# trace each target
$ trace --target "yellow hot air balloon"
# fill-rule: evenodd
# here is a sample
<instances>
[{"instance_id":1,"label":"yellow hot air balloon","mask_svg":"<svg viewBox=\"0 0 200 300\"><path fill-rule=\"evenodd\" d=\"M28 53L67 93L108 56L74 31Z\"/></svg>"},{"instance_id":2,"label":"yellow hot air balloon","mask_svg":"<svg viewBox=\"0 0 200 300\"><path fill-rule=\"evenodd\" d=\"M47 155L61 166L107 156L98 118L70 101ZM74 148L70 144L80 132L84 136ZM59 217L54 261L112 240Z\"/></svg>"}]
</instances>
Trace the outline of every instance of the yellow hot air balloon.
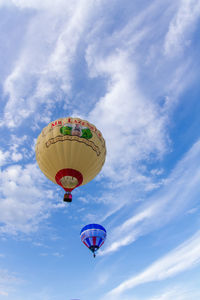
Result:
<instances>
[{"instance_id":1,"label":"yellow hot air balloon","mask_svg":"<svg viewBox=\"0 0 200 300\"><path fill-rule=\"evenodd\" d=\"M92 180L100 171L105 161L106 153L105 141L100 131L92 124L85 120L82 120L78 118L66 117L68 118L61 118L48 124L48 126L43 129L37 140L36 147L36 159L41 170L46 176L48 178L56 184L60 185L66 192L64 196L64 201L71 202L72 198L71 191L77 187L85 184Z\"/></svg>"}]
</instances>

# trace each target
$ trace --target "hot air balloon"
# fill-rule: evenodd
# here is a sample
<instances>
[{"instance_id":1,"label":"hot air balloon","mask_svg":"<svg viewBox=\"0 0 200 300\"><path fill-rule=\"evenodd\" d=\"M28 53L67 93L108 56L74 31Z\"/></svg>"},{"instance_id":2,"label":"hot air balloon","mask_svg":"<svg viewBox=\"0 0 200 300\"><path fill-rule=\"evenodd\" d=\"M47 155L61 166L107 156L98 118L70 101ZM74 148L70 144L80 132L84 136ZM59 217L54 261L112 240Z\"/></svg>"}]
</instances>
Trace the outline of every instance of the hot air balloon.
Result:
<instances>
[{"instance_id":1,"label":"hot air balloon","mask_svg":"<svg viewBox=\"0 0 200 300\"><path fill-rule=\"evenodd\" d=\"M72 190L91 181L100 171L105 161L106 153L105 141L100 131L92 124L85 120L82 120L78 118L66 117L68 118L61 118L48 124L42 131L37 140L36 147L36 159L41 170L46 176L48 178L56 184L60 185L66 192L63 200L70 203L73 199L71 194Z\"/></svg>"},{"instance_id":2,"label":"hot air balloon","mask_svg":"<svg viewBox=\"0 0 200 300\"><path fill-rule=\"evenodd\" d=\"M101 225L97 224L89 224L85 226L84 226L81 231L80 234L81 240L93 253L94 258L96 256L96 252L103 244L106 238L107 233L106 232L105 228Z\"/></svg>"}]
</instances>

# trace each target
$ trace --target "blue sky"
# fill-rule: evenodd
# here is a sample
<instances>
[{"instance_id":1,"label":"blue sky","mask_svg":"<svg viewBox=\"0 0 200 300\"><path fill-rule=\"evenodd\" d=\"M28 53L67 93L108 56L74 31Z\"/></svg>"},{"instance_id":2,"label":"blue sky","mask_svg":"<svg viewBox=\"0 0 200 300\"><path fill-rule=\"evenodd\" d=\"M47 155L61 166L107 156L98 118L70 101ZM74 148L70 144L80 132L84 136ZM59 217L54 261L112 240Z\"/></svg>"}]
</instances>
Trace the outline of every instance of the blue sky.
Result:
<instances>
[{"instance_id":1,"label":"blue sky","mask_svg":"<svg viewBox=\"0 0 200 300\"><path fill-rule=\"evenodd\" d=\"M200 83L200 42L199 38L200 14L200 0L157 1L103 0L54 0L0 0L0 192L0 299L14 300L65 300L70 299L93 300L200 300L200 135L199 131L200 119ZM107 159L101 173L90 183L74 191L72 204L62 203L63 191L44 177L36 164L34 147L38 135L49 122L65 116L74 116L86 119L97 126L105 138L107 147ZM79 234L82 227L92 222L102 224L107 230L107 240L95 259L85 246L81 243Z\"/></svg>"}]
</instances>

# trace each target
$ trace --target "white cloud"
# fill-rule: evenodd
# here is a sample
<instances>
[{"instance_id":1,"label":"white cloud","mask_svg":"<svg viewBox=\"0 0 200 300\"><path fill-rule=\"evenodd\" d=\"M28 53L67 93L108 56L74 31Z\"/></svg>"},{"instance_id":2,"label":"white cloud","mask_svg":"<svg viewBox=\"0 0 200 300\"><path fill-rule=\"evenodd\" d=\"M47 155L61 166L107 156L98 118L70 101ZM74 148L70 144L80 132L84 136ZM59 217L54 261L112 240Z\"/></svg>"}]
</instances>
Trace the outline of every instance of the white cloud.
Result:
<instances>
[{"instance_id":1,"label":"white cloud","mask_svg":"<svg viewBox=\"0 0 200 300\"><path fill-rule=\"evenodd\" d=\"M5 144L6 150L1 150L0 148L0 166L2 166L15 162L17 162L23 159L30 158L35 152L35 150L31 150L31 151L26 147L30 145L30 136L29 138L25 135L21 137L17 137L16 135L10 135L8 139L6 146Z\"/></svg>"},{"instance_id":2,"label":"white cloud","mask_svg":"<svg viewBox=\"0 0 200 300\"><path fill-rule=\"evenodd\" d=\"M91 12L97 4L93 1L85 1L75 2L71 1L67 3L64 1L57 2L58 6L54 10L54 5L50 5L50 2L46 1L49 5L45 5L45 10L39 10L30 20L24 39L23 51L21 52L13 70L7 77L4 83L4 92L9 98L4 109L4 120L0 123L12 128L16 126L20 126L24 119L32 117L38 121L49 122L52 112L54 106L57 101L63 101L63 93L68 94L71 86L71 66L74 60L79 42L83 34L89 23L90 17L94 17ZM30 6L35 8L35 2L31 1L28 6L25 1L15 2L22 7ZM42 105L46 107L38 112L38 108ZM43 5L38 5L39 8Z\"/></svg>"},{"instance_id":3,"label":"white cloud","mask_svg":"<svg viewBox=\"0 0 200 300\"><path fill-rule=\"evenodd\" d=\"M194 300L199 299L200 295L199 290L191 286L184 284L185 285L181 284L183 285L169 286L163 291L159 293L157 293L154 296L148 295L148 297L139 297L132 295L123 295L123 300L170 300L174 299L179 300ZM121 295L117 295L119 296L115 296L115 300L122 300Z\"/></svg>"},{"instance_id":4,"label":"white cloud","mask_svg":"<svg viewBox=\"0 0 200 300\"><path fill-rule=\"evenodd\" d=\"M0 0L0 6L2 7L6 6L11 7L16 7L22 10L25 9L29 9L38 11L45 10L57 13L57 11L62 9L66 9L66 5L65 1L61 0L56 0L53 2L50 0L42 0L44 1L36 0L28 0L30 1L22 0ZM68 5L73 6L73 4L76 5L77 1L77 0L70 1L70 0L68 1Z\"/></svg>"},{"instance_id":5,"label":"white cloud","mask_svg":"<svg viewBox=\"0 0 200 300\"><path fill-rule=\"evenodd\" d=\"M176 14L170 23L168 32L167 33L165 39L164 50L165 54L169 56L173 56L181 51L190 44L190 39L189 35L193 30L199 18L200 10L200 1L198 0L181 0L180 2L180 6L177 13Z\"/></svg>"},{"instance_id":6,"label":"white cloud","mask_svg":"<svg viewBox=\"0 0 200 300\"><path fill-rule=\"evenodd\" d=\"M49 122L52 117L52 112L57 101L63 101L63 106L68 105L73 81L71 71L77 59L76 55L78 50L83 48L83 53L88 44L87 59L90 76L105 77L109 86L107 93L88 117L96 118L98 113L107 118L106 112L102 113L102 107L113 113L112 122L117 119L117 106L119 106L118 115L123 106L122 119L126 119L131 115L136 125L129 128L135 130L135 134L128 139L129 143L133 144L132 140L139 144L138 149L134 148L133 152L142 151L142 156L151 153L162 154L167 144L167 137L164 139L167 116L162 114L157 105L153 104L156 100L146 97L143 93L139 81L138 74L148 71L139 63L148 57L152 44L156 45L157 49L152 64L157 69L160 63L167 70L166 62L160 54L160 40L154 38L155 28L155 17L160 16L160 10L165 11L174 4L162 4L158 1L154 1L138 13L117 30L110 34L107 20L109 16L106 12L110 5L102 1L70 1L58 0L53 3L49 0L39 1L14 0L9 2L21 10L29 8L35 10L26 27L26 32L23 32L24 44L13 69L4 82L4 93L10 96L4 110L4 119L1 124L5 124L9 127L20 126L24 119L32 117L39 122ZM166 87L166 80L176 67L173 66L171 70L157 72L157 76L152 78L152 89L156 86L155 82L159 81L159 85L162 94L162 87ZM160 73L166 73L165 80L161 84ZM122 148L127 139L118 134L121 139ZM164 34L162 25L159 34ZM141 120L142 110L144 110L143 120ZM145 147L141 147L142 140ZM112 123L106 121L108 126ZM126 133L125 127L122 134ZM75 67L79 70L79 64ZM151 126L155 122L157 126ZM116 100L117 94L120 99Z\"/></svg>"},{"instance_id":7,"label":"white cloud","mask_svg":"<svg viewBox=\"0 0 200 300\"><path fill-rule=\"evenodd\" d=\"M35 9L38 10L43 9L52 10L56 10L59 6L59 9L62 5L64 9L65 6L63 0L56 0L53 2L52 2L49 0L45 0L41 2L40 0L28 0L30 1L22 0L10 0L13 4L22 9L27 8Z\"/></svg>"},{"instance_id":8,"label":"white cloud","mask_svg":"<svg viewBox=\"0 0 200 300\"><path fill-rule=\"evenodd\" d=\"M89 115L89 119L97 125L102 131L106 141L107 147L107 158L104 170L106 174L122 184L122 185L136 181L141 181L145 180L145 176L138 174L137 167L138 161L146 159L152 154L160 158L167 151L167 142L165 126L166 124L166 117L161 114L158 107L150 99L146 99L136 84L138 71L136 65L131 61L126 53L118 51L113 55L104 58L98 57L97 52L93 53L93 49L91 47L88 51L88 61L90 68L103 75L108 77L108 89L106 94L96 105Z\"/></svg>"},{"instance_id":9,"label":"white cloud","mask_svg":"<svg viewBox=\"0 0 200 300\"><path fill-rule=\"evenodd\" d=\"M151 265L140 273L123 282L115 288L108 293L108 297L110 300L112 296L115 300L115 296L119 295L124 292L137 286L148 282L164 280L165 279L176 275L179 273L189 269L199 264L200 262L200 230L196 234L162 258L158 260Z\"/></svg>"},{"instance_id":10,"label":"white cloud","mask_svg":"<svg viewBox=\"0 0 200 300\"><path fill-rule=\"evenodd\" d=\"M10 158L13 162L17 162L25 158L25 154L24 151L26 152L26 145L29 141L28 142L28 137L25 135L21 137L17 137L16 135L11 135L10 147L9 148L10 154ZM21 149L18 148L22 147L21 148Z\"/></svg>"},{"instance_id":11,"label":"white cloud","mask_svg":"<svg viewBox=\"0 0 200 300\"><path fill-rule=\"evenodd\" d=\"M56 204L51 204L51 191L44 186L49 184L45 182L45 178L35 164L29 164L24 167L17 165L13 165L0 172L0 192L1 196L0 207L0 220L1 224L0 229L0 234L14 234L23 233L28 234L38 230L40 222L49 217L51 209L57 209Z\"/></svg>"},{"instance_id":12,"label":"white cloud","mask_svg":"<svg viewBox=\"0 0 200 300\"><path fill-rule=\"evenodd\" d=\"M12 154L12 160L15 162L17 162L23 158L23 157L21 153L17 153L15 152L13 153Z\"/></svg>"},{"instance_id":13,"label":"white cloud","mask_svg":"<svg viewBox=\"0 0 200 300\"><path fill-rule=\"evenodd\" d=\"M156 179L148 165L161 159L171 148L170 138L168 134L170 126L170 117L179 100L179 96L191 80L191 59L176 61L171 66L161 50L163 45L163 37L166 32L166 28L179 4L169 2L164 4L159 1L155 1L140 11L123 26L109 34L105 32L106 14L102 20L98 20L87 38L88 45L86 53L86 58L90 77L105 81L105 92L88 114L87 118L101 130L106 141L107 149L107 157L100 180L105 176L111 181L105 181L106 187L110 187L115 195L120 195L119 190L130 188L145 191L151 191L159 188L162 182ZM119 201L113 201L113 205L104 215L108 217L122 207ZM131 236L126 235L126 243L134 240L138 233L134 231ZM154 55L147 63L147 58L150 54L152 47L154 47ZM143 220L152 220L151 215ZM159 98L163 98L163 103L160 102ZM160 18L162 10L162 23ZM153 210L158 212L158 207Z\"/></svg>"},{"instance_id":14,"label":"white cloud","mask_svg":"<svg viewBox=\"0 0 200 300\"><path fill-rule=\"evenodd\" d=\"M169 289L158 295L147 299L148 300L169 300L173 299L180 300L188 300L197 299L200 297L200 293L199 292L194 290L194 289L187 288L184 286L180 286L176 287L170 287Z\"/></svg>"},{"instance_id":15,"label":"white cloud","mask_svg":"<svg viewBox=\"0 0 200 300\"><path fill-rule=\"evenodd\" d=\"M200 141L198 141L188 152L178 164L167 179L163 181L163 186L157 193L148 200L148 204L141 204L134 215L113 229L106 247L101 253L101 255L119 250L123 246L128 245L135 241L138 237L146 234L157 228L162 226L173 219L177 215L188 210L188 205L195 205L197 200L197 196L200 191L199 183L200 175L199 165L200 163Z\"/></svg>"},{"instance_id":16,"label":"white cloud","mask_svg":"<svg viewBox=\"0 0 200 300\"><path fill-rule=\"evenodd\" d=\"M142 160L146 164L160 159L170 149L170 139L168 135L168 130L170 123L170 114L176 106L180 95L191 80L191 61L187 59L175 62L171 66L161 50L163 39L158 37L165 34L167 25L173 12L177 10L177 4L170 3L160 4L160 1L155 1L128 21L125 26L108 34L102 34L104 22L98 22L88 36L88 47L86 53L86 58L90 77L104 79L106 83L106 88L104 96L102 96L88 115L88 119L95 123L102 131L107 143L107 159L104 168L104 173L119 185L124 186L135 183L142 184L147 191L158 187L152 180L150 173L142 171ZM149 54L154 46L154 56L147 62ZM163 19L160 23L160 11L166 11L161 15ZM157 100L163 96L163 105ZM158 35L155 37L155 29Z\"/></svg>"},{"instance_id":17,"label":"white cloud","mask_svg":"<svg viewBox=\"0 0 200 300\"><path fill-rule=\"evenodd\" d=\"M124 293L123 296L123 300L170 300L174 299L179 300L194 300L199 299L200 295L199 291L195 288L185 284L183 285L169 286L163 291L159 293L156 293L156 295L152 296L149 293L148 297L139 297L130 293L130 294L125 295ZM121 300L123 295L119 294L114 296L115 300ZM108 299L113 299L106 296L102 298L99 298L103 300Z\"/></svg>"},{"instance_id":18,"label":"white cloud","mask_svg":"<svg viewBox=\"0 0 200 300\"><path fill-rule=\"evenodd\" d=\"M7 161L9 157L9 151L2 151L0 148L0 166L2 166L7 163Z\"/></svg>"}]
</instances>

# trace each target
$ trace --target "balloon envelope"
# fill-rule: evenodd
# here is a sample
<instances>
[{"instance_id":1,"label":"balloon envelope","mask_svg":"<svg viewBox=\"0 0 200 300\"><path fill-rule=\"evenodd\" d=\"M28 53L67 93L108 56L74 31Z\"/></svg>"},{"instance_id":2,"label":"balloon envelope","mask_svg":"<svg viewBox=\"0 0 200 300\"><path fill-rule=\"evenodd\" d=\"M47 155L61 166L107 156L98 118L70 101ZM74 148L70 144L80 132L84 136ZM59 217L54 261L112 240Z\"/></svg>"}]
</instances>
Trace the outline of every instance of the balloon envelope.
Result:
<instances>
[{"instance_id":1,"label":"balloon envelope","mask_svg":"<svg viewBox=\"0 0 200 300\"><path fill-rule=\"evenodd\" d=\"M102 246L105 241L107 233L106 234L106 230L102 225L96 224L89 224L85 226L84 226L81 231L80 234L81 240L94 254L95 257L95 252Z\"/></svg>"},{"instance_id":2,"label":"balloon envelope","mask_svg":"<svg viewBox=\"0 0 200 300\"><path fill-rule=\"evenodd\" d=\"M43 129L37 140L36 147L36 159L41 170L46 176L48 178L55 183L61 186L65 191L70 192L77 187L85 184L92 180L100 171L105 161L106 153L105 141L100 131L92 124L87 121L76 118L66 117L68 118L62 118L50 123L48 126Z\"/></svg>"}]
</instances>

